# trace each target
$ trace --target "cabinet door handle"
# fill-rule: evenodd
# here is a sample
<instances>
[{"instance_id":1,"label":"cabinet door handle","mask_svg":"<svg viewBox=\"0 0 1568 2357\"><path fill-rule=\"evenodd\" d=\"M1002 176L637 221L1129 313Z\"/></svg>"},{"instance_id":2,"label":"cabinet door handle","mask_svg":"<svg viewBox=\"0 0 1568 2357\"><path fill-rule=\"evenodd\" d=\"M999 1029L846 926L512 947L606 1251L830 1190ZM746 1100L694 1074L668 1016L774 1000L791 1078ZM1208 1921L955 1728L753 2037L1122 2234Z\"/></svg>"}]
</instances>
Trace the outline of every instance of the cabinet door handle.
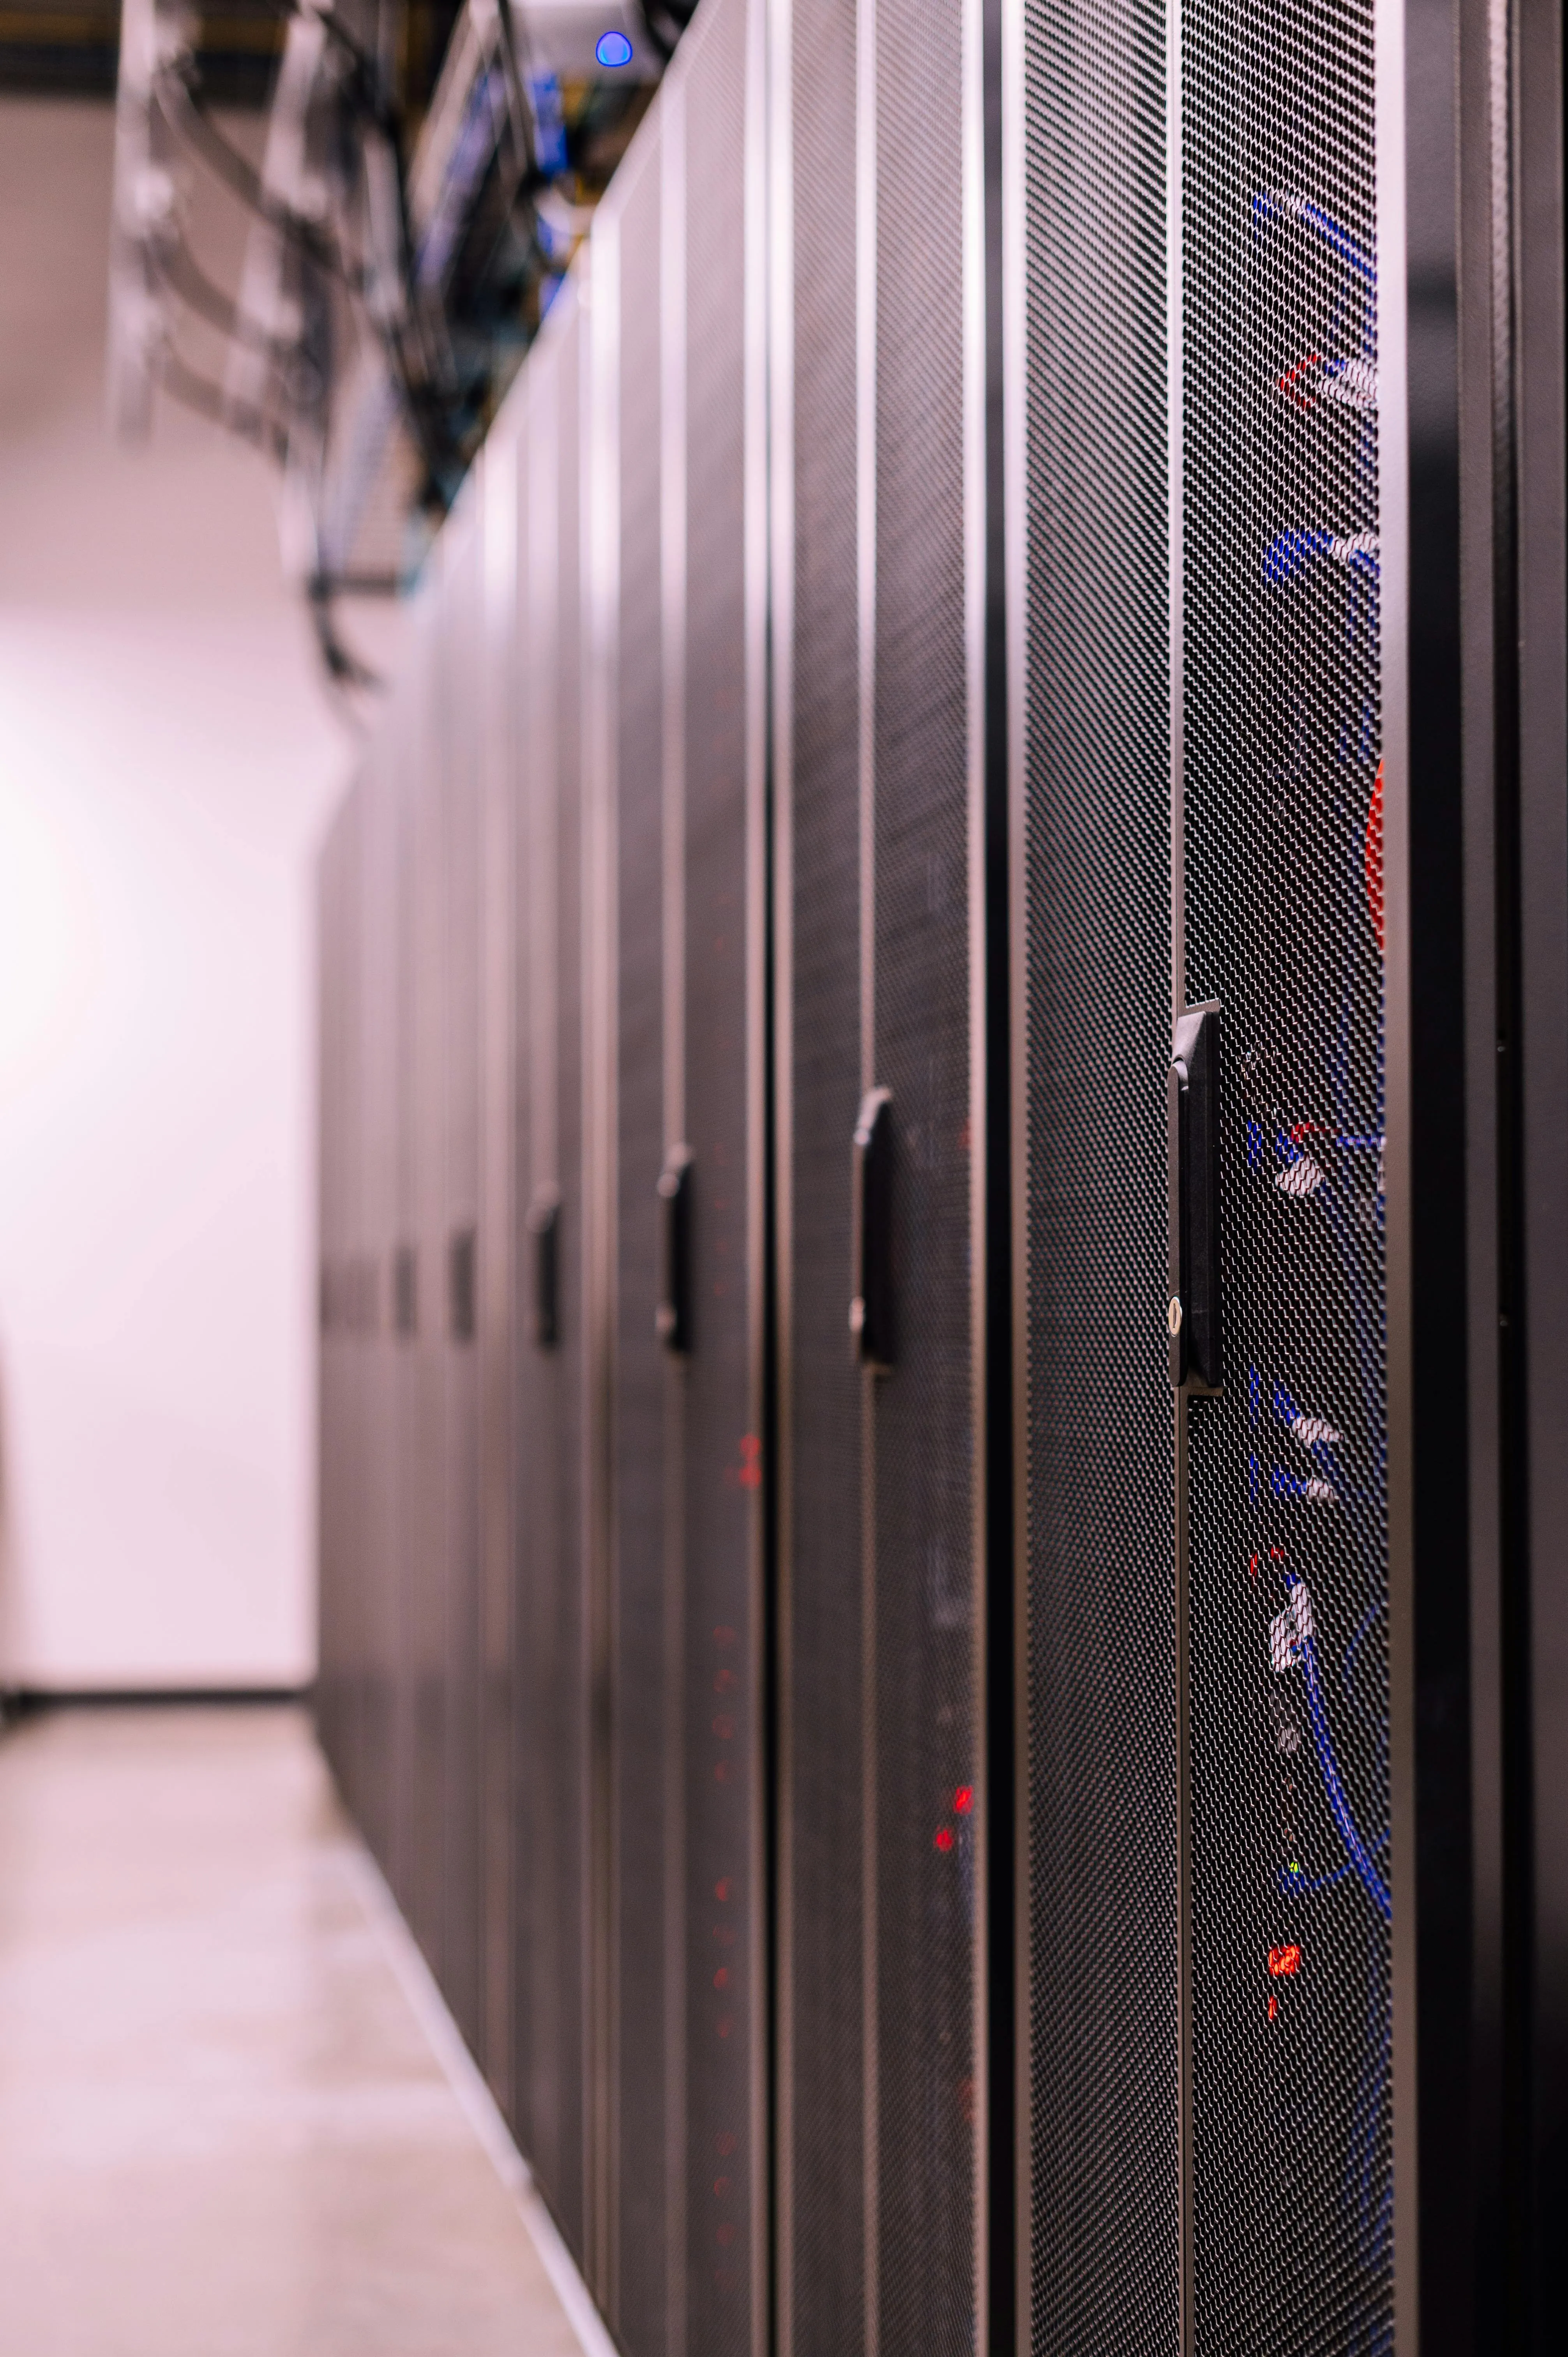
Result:
<instances>
[{"instance_id":1,"label":"cabinet door handle","mask_svg":"<svg viewBox=\"0 0 1568 2357\"><path fill-rule=\"evenodd\" d=\"M681 1143L671 1149L656 1187L662 1213L661 1294L655 1316L656 1332L669 1352L684 1355L692 1351L692 1232L693 1155L689 1146Z\"/></svg>"},{"instance_id":2,"label":"cabinet door handle","mask_svg":"<svg viewBox=\"0 0 1568 2357\"><path fill-rule=\"evenodd\" d=\"M1168 1192L1169 1196L1167 1328L1170 1379L1176 1386L1208 1392L1219 1391L1223 1380L1220 1243L1220 1006L1212 1001L1186 1011L1176 1021L1167 1083Z\"/></svg>"},{"instance_id":3,"label":"cabinet door handle","mask_svg":"<svg viewBox=\"0 0 1568 2357\"><path fill-rule=\"evenodd\" d=\"M537 1348L547 1351L556 1349L560 1340L560 1282L559 1252L561 1201L558 1190L552 1187L536 1188L527 1216L527 1228L532 1239L533 1286L531 1335Z\"/></svg>"},{"instance_id":4,"label":"cabinet door handle","mask_svg":"<svg viewBox=\"0 0 1568 2357\"><path fill-rule=\"evenodd\" d=\"M883 1086L868 1091L860 1105L852 1147L852 1296L848 1320L854 1355L862 1364L886 1371L895 1363L895 1318L893 1255L894 1136L891 1092Z\"/></svg>"}]
</instances>

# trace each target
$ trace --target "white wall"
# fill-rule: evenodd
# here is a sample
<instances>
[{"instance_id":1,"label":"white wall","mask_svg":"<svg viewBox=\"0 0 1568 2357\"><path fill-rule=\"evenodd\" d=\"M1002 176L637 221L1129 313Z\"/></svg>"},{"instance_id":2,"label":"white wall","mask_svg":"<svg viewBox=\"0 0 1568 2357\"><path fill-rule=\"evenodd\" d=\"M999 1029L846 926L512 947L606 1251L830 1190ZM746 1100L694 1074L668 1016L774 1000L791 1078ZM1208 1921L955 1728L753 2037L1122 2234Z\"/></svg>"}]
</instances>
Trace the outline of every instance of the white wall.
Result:
<instances>
[{"instance_id":1,"label":"white wall","mask_svg":"<svg viewBox=\"0 0 1568 2357\"><path fill-rule=\"evenodd\" d=\"M10 1683L53 1688L295 1683L313 1667L313 1005L311 878L315 844L352 755L320 687L306 624L279 580L270 480L261 461L197 421L165 420L147 452L120 454L102 426L102 354L112 113L91 103L0 101L0 1674ZM211 263L222 275L240 231L213 214Z\"/></svg>"}]
</instances>

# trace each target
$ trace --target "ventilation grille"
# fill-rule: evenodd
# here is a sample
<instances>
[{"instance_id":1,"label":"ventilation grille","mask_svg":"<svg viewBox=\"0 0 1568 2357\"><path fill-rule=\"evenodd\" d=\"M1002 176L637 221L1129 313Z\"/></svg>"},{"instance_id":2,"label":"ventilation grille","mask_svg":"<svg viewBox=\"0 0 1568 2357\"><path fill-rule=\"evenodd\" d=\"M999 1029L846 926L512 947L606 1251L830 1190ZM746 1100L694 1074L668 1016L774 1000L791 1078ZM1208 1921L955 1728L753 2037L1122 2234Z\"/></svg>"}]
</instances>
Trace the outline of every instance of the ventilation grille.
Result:
<instances>
[{"instance_id":1,"label":"ventilation grille","mask_svg":"<svg viewBox=\"0 0 1568 2357\"><path fill-rule=\"evenodd\" d=\"M871 1413L875 1509L873 1848L875 1870L875 2284L880 2347L955 2357L972 2349L976 2327L976 1862L977 1666L972 1312L964 445L961 21L957 1L897 0L878 7L876 117L876 606L875 747L875 1082L892 1090L895 1132L894 1254L900 1329L895 1370L875 1383Z\"/></svg>"},{"instance_id":2,"label":"ventilation grille","mask_svg":"<svg viewBox=\"0 0 1568 2357\"><path fill-rule=\"evenodd\" d=\"M1171 993L1164 7L1141 0L1122 11L1034 4L1026 16L1027 289L1026 1000L1031 2155L1031 2346L1042 2357L1118 2350L1132 2357L1165 2357L1178 2345L1178 2055L1174 1417L1165 1364L1165 1070Z\"/></svg>"},{"instance_id":3,"label":"ventilation grille","mask_svg":"<svg viewBox=\"0 0 1568 2357\"><path fill-rule=\"evenodd\" d=\"M1297 0L1245 16L1205 4L1187 9L1184 178L1186 533L1186 886L1189 997L1223 1001L1226 1068L1222 1117L1229 1388L1190 1413L1190 1693L1194 1835L1195 2299L1197 2344L1216 2357L1278 2349L1353 2356L1391 2346L1386 1391L1373 10L1354 2L1327 15Z\"/></svg>"},{"instance_id":4,"label":"ventilation grille","mask_svg":"<svg viewBox=\"0 0 1568 2357\"><path fill-rule=\"evenodd\" d=\"M702 2357L743 2357L754 2341L753 2290L766 2223L751 2178L753 2060L765 1997L765 1960L750 1950L763 1859L754 1853L754 1766L758 1738L753 1577L759 1469L748 1315L746 1059L746 648L745 578L745 163L746 8L744 0L717 0L687 37L687 437L688 484L685 844L687 1141L693 1151L692 1350L685 1375L686 1773L689 2201L688 2335Z\"/></svg>"},{"instance_id":5,"label":"ventilation grille","mask_svg":"<svg viewBox=\"0 0 1568 2357\"><path fill-rule=\"evenodd\" d=\"M620 575L617 648L618 741L618 1245L613 1430L615 1517L612 1624L615 1744L615 2219L614 2318L628 2357L659 2357L668 2345L668 2107L665 1878L671 1867L664 1824L671 1679L664 1625L666 1361L653 1327L659 1285L656 1180L664 1158L662 938L662 746L660 546L660 152L645 129L620 178L619 444Z\"/></svg>"},{"instance_id":6,"label":"ventilation grille","mask_svg":"<svg viewBox=\"0 0 1568 2357\"><path fill-rule=\"evenodd\" d=\"M861 1383L850 1353L850 1144L860 1092L859 734L855 511L855 251L854 15L833 0L797 0L792 19L794 144L794 578L790 1135L788 1361L791 1468L789 1555L785 1571L782 1903L780 2248L786 2357L860 2357L866 2344L862 1758L865 1727L862 1675Z\"/></svg>"}]
</instances>

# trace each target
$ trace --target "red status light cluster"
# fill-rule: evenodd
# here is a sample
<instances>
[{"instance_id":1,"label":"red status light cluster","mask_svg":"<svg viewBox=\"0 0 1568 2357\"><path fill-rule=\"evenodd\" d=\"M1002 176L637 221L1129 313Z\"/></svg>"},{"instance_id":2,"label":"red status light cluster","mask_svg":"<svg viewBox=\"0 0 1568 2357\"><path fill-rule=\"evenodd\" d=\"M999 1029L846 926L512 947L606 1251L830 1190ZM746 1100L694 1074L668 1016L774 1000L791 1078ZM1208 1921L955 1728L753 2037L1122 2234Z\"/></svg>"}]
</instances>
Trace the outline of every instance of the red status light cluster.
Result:
<instances>
[{"instance_id":1,"label":"red status light cluster","mask_svg":"<svg viewBox=\"0 0 1568 2357\"><path fill-rule=\"evenodd\" d=\"M958 1787L954 1792L952 1804L954 1813L961 1817L972 1814L973 1803L973 1787L968 1784ZM944 1824L936 1831L934 1837L934 1847L940 1853L950 1852L954 1845L954 1835L951 1827Z\"/></svg>"},{"instance_id":2,"label":"red status light cluster","mask_svg":"<svg viewBox=\"0 0 1568 2357\"><path fill-rule=\"evenodd\" d=\"M1273 1978L1294 1977L1298 1972L1302 1959L1302 1952L1299 1944L1291 1943L1271 1947L1268 1957L1268 1970Z\"/></svg>"}]
</instances>

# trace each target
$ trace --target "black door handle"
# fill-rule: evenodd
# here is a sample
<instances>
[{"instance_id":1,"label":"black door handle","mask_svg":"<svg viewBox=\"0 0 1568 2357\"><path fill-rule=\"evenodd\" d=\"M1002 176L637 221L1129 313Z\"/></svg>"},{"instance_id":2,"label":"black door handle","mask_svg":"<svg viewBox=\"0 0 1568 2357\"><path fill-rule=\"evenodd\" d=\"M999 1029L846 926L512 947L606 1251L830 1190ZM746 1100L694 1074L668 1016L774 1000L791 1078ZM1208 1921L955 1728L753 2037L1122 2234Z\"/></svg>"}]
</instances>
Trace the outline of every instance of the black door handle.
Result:
<instances>
[{"instance_id":1,"label":"black door handle","mask_svg":"<svg viewBox=\"0 0 1568 2357\"><path fill-rule=\"evenodd\" d=\"M561 1201L558 1190L551 1186L535 1189L527 1217L527 1228L533 1241L533 1292L532 1327L533 1342L540 1350L554 1350L560 1340L559 1237Z\"/></svg>"},{"instance_id":2,"label":"black door handle","mask_svg":"<svg viewBox=\"0 0 1568 2357\"><path fill-rule=\"evenodd\" d=\"M692 1348L692 1254L691 1221L693 1156L689 1146L683 1144L671 1147L656 1187L662 1211L661 1296L655 1317L656 1332L671 1353L688 1354Z\"/></svg>"},{"instance_id":3,"label":"black door handle","mask_svg":"<svg viewBox=\"0 0 1568 2357\"><path fill-rule=\"evenodd\" d=\"M886 1371L894 1365L896 1339L892 1249L894 1138L891 1092L883 1086L867 1092L859 1108L852 1149L852 1297L848 1319L854 1354L862 1364Z\"/></svg>"},{"instance_id":4,"label":"black door handle","mask_svg":"<svg viewBox=\"0 0 1568 2357\"><path fill-rule=\"evenodd\" d=\"M1176 1386L1208 1392L1219 1391L1223 1380L1220 1265L1219 1005L1214 1001L1185 1011L1175 1024L1167 1088L1169 1223L1167 1323L1170 1379Z\"/></svg>"},{"instance_id":5,"label":"black door handle","mask_svg":"<svg viewBox=\"0 0 1568 2357\"><path fill-rule=\"evenodd\" d=\"M471 1226L452 1232L448 1246L449 1328L452 1340L462 1342L473 1341L477 1331L477 1235Z\"/></svg>"}]
</instances>

